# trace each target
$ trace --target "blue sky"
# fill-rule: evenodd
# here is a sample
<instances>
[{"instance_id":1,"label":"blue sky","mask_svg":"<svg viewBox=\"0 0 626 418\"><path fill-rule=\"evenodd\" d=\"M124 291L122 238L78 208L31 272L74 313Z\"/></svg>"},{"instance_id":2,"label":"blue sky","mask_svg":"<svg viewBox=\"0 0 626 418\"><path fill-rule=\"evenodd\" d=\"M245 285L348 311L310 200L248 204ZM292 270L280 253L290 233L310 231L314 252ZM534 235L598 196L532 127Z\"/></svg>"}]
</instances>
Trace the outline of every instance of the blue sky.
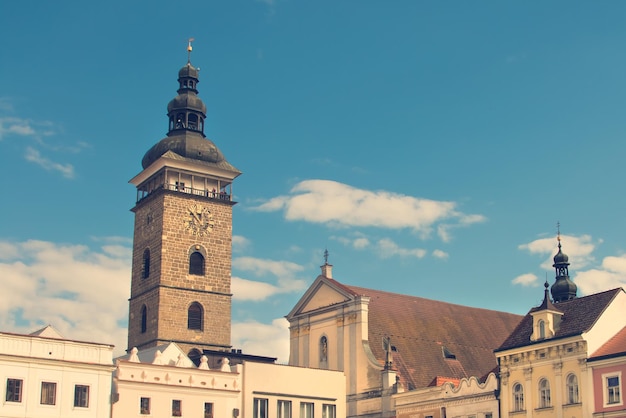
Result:
<instances>
[{"instance_id":1,"label":"blue sky","mask_svg":"<svg viewBox=\"0 0 626 418\"><path fill-rule=\"evenodd\" d=\"M253 354L276 355L286 362L288 338L284 317L318 274L327 247L335 278L344 283L522 314L541 301L544 277L555 278L550 260L556 250L556 222L561 222L563 249L570 257L570 271L581 295L626 285L624 162L626 127L626 2L576 2L269 1L239 0L180 3L162 2L1 2L0 13L0 170L6 182L0 210L0 330L27 332L50 322L69 338L107 342L125 349L134 199L136 191L127 181L141 170L141 157L167 133L166 104L176 95L178 69L186 62L186 39L195 38L192 63L201 69L199 92L208 109L205 132L243 174L235 183L233 286L233 345Z\"/></svg>"}]
</instances>

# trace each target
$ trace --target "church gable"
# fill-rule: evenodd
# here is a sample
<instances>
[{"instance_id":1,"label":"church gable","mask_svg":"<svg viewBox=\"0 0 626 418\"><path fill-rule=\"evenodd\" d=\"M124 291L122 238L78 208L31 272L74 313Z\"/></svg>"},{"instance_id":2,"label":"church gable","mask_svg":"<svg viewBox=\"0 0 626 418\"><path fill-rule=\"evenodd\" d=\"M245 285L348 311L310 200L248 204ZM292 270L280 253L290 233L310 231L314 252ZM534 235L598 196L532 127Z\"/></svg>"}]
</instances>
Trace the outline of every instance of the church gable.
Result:
<instances>
[{"instance_id":1,"label":"church gable","mask_svg":"<svg viewBox=\"0 0 626 418\"><path fill-rule=\"evenodd\" d=\"M292 311L287 315L287 319L303 314L315 311L327 307L343 303L352 300L354 295L351 291L335 281L324 276L319 276L296 305Z\"/></svg>"}]
</instances>

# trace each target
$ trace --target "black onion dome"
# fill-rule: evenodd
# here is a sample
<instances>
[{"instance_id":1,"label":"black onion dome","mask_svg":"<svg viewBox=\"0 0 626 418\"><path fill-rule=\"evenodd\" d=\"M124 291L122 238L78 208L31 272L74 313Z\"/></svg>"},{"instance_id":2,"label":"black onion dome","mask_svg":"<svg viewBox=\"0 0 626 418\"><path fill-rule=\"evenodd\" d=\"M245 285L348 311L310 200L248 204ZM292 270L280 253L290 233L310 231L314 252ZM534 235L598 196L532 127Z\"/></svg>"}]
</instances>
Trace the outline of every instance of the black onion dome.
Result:
<instances>
[{"instance_id":1,"label":"black onion dome","mask_svg":"<svg viewBox=\"0 0 626 418\"><path fill-rule=\"evenodd\" d=\"M188 93L183 93L178 95L173 99L169 103L167 107L168 114L171 112L179 110L188 110L186 109L194 110L200 112L204 116L206 116L206 106L203 102L197 95Z\"/></svg>"},{"instance_id":2,"label":"black onion dome","mask_svg":"<svg viewBox=\"0 0 626 418\"><path fill-rule=\"evenodd\" d=\"M551 293L553 298L555 302L561 302L572 299L576 298L577 292L577 285L567 276L563 276L558 278L551 288Z\"/></svg>"},{"instance_id":3,"label":"black onion dome","mask_svg":"<svg viewBox=\"0 0 626 418\"><path fill-rule=\"evenodd\" d=\"M559 250L553 259L555 265L558 264L563 264L568 263L568 256L564 253L562 251L560 247Z\"/></svg>"},{"instance_id":4,"label":"black onion dome","mask_svg":"<svg viewBox=\"0 0 626 418\"><path fill-rule=\"evenodd\" d=\"M150 148L143 157L142 163L143 169L147 168L162 156L170 151L182 158L212 165L228 171L240 173L237 169L227 162L224 156L214 143L204 135L204 126L206 114L206 106L197 94L198 75L199 71L188 62L178 71L178 78L179 86L176 97L169 102L168 107L169 130L166 137Z\"/></svg>"},{"instance_id":5,"label":"black onion dome","mask_svg":"<svg viewBox=\"0 0 626 418\"><path fill-rule=\"evenodd\" d=\"M147 151L142 160L142 165L144 169L151 165L155 161L168 151L171 151L183 157L205 162L218 164L225 161L225 157L222 153L212 141L198 133L186 131L188 132L181 133L164 138Z\"/></svg>"},{"instance_id":6,"label":"black onion dome","mask_svg":"<svg viewBox=\"0 0 626 418\"><path fill-rule=\"evenodd\" d=\"M199 70L192 66L190 62L180 69L178 74L179 78L179 79L184 78L195 78L197 81L199 73Z\"/></svg>"}]
</instances>

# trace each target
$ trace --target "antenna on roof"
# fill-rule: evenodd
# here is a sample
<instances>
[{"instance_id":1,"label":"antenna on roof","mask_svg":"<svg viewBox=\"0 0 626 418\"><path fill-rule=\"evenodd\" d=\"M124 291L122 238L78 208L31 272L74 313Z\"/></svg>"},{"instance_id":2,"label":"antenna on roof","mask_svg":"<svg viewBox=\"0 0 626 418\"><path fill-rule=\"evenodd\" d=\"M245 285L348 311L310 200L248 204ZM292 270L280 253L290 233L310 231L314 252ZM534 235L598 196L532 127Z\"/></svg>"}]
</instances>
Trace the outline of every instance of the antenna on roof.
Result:
<instances>
[{"instance_id":1,"label":"antenna on roof","mask_svg":"<svg viewBox=\"0 0 626 418\"><path fill-rule=\"evenodd\" d=\"M328 261L329 253L327 249L327 247L324 252L324 258L325 264L328 264Z\"/></svg>"}]
</instances>

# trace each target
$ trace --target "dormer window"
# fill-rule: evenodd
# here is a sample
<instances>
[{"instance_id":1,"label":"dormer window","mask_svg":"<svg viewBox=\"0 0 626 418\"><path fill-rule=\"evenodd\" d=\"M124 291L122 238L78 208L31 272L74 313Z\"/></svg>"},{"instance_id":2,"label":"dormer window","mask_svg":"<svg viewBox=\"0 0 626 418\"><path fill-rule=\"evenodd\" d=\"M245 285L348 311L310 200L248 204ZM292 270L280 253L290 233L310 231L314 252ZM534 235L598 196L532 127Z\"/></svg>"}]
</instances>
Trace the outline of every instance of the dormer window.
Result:
<instances>
[{"instance_id":1,"label":"dormer window","mask_svg":"<svg viewBox=\"0 0 626 418\"><path fill-rule=\"evenodd\" d=\"M539 333L539 339L544 339L546 338L545 325L545 321L541 320L540 319L538 323Z\"/></svg>"}]
</instances>

